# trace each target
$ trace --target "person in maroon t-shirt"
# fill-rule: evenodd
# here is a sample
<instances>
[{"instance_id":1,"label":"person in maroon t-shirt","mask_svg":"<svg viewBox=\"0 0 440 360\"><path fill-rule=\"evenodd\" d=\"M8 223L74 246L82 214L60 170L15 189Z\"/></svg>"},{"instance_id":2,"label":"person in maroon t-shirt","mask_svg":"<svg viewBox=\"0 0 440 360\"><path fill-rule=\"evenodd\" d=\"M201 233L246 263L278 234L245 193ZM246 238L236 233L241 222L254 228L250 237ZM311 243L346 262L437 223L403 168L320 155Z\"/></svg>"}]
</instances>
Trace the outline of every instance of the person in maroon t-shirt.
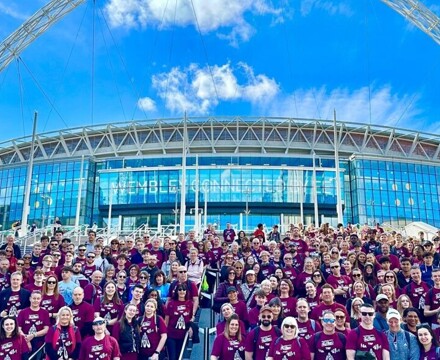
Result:
<instances>
[{"instance_id":1,"label":"person in maroon t-shirt","mask_svg":"<svg viewBox=\"0 0 440 360\"><path fill-rule=\"evenodd\" d=\"M333 312L339 309L343 311L346 315L346 319L350 319L348 313L344 306L334 301L334 290L332 286L328 284L322 285L322 291L321 296L322 300L321 304L316 307L312 312L310 318L317 320L321 320L324 310L330 310ZM349 327L349 321L347 320L346 326Z\"/></svg>"},{"instance_id":2,"label":"person in maroon t-shirt","mask_svg":"<svg viewBox=\"0 0 440 360\"><path fill-rule=\"evenodd\" d=\"M107 329L111 334L114 324L121 318L124 308L124 304L120 299L116 288L116 284L111 280L104 285L102 297L96 300L93 305L94 306L95 318L100 317L104 318L107 322Z\"/></svg>"},{"instance_id":3,"label":"person in maroon t-shirt","mask_svg":"<svg viewBox=\"0 0 440 360\"><path fill-rule=\"evenodd\" d=\"M346 275L341 275L341 270L339 261L332 261L330 264L332 274L327 277L327 283L331 285L335 290L335 298L336 302L344 305L346 304L349 290L350 289L351 281L350 277Z\"/></svg>"},{"instance_id":4,"label":"person in maroon t-shirt","mask_svg":"<svg viewBox=\"0 0 440 360\"><path fill-rule=\"evenodd\" d=\"M273 311L267 304L261 308L259 317L260 323L259 327L256 328L249 332L246 338L245 345L245 353L246 359L250 358L256 360L265 360L269 351L271 345L278 337L280 333L278 329L277 330L273 327L272 323L273 317Z\"/></svg>"},{"instance_id":5,"label":"person in maroon t-shirt","mask_svg":"<svg viewBox=\"0 0 440 360\"><path fill-rule=\"evenodd\" d=\"M404 293L406 293L410 298L414 307L422 311L424 307L424 298L426 294L430 288L428 284L421 280L421 271L418 265L413 265L411 268L411 281L406 287Z\"/></svg>"},{"instance_id":6,"label":"person in maroon t-shirt","mask_svg":"<svg viewBox=\"0 0 440 360\"><path fill-rule=\"evenodd\" d=\"M335 315L330 311L325 311L322 320L321 319L323 330L322 332L317 332L312 338L311 343L311 352L313 355L314 360L325 360L329 358L336 360L346 360L346 352L345 348L346 344L346 338L344 334L337 333L335 327Z\"/></svg>"},{"instance_id":7,"label":"person in maroon t-shirt","mask_svg":"<svg viewBox=\"0 0 440 360\"><path fill-rule=\"evenodd\" d=\"M103 273L97 270L92 275L91 279L91 283L87 285L84 289L84 297L85 301L93 305L96 300L99 299L102 295L102 289L100 285L103 277Z\"/></svg>"},{"instance_id":8,"label":"person in maroon t-shirt","mask_svg":"<svg viewBox=\"0 0 440 360\"><path fill-rule=\"evenodd\" d=\"M215 338L211 354L211 360L225 360L244 359L245 341L245 335L241 331L240 322L239 318L237 314L232 314L230 318L227 320L226 325L224 332L217 334L216 338Z\"/></svg>"},{"instance_id":9,"label":"person in maroon t-shirt","mask_svg":"<svg viewBox=\"0 0 440 360\"><path fill-rule=\"evenodd\" d=\"M55 275L50 275L46 280L43 287L43 297L41 305L42 308L47 310L51 319L51 323L55 324L56 317L59 309L65 306L65 301L63 296L59 292L58 281Z\"/></svg>"},{"instance_id":10,"label":"person in maroon t-shirt","mask_svg":"<svg viewBox=\"0 0 440 360\"><path fill-rule=\"evenodd\" d=\"M17 321L20 331L24 336L27 342L31 344L33 353L39 349L43 345L45 336L49 329L50 323L49 312L46 310L41 308L40 306L42 299L42 295L40 291L37 290L32 293L30 299L30 307L24 309L18 314Z\"/></svg>"},{"instance_id":11,"label":"person in maroon t-shirt","mask_svg":"<svg viewBox=\"0 0 440 360\"><path fill-rule=\"evenodd\" d=\"M362 351L371 352L377 360L384 360L389 359L389 343L386 334L374 328L373 323L375 312L373 306L369 304L363 304L361 307L361 322L358 328L350 331L347 337L346 350L347 360L354 360L355 358L356 351Z\"/></svg>"},{"instance_id":12,"label":"person in maroon t-shirt","mask_svg":"<svg viewBox=\"0 0 440 360\"><path fill-rule=\"evenodd\" d=\"M81 336L84 340L88 336L92 336L92 324L94 317L94 309L92 305L84 301L84 290L80 287L78 287L73 290L73 302L70 306L74 317L74 322L76 326L80 329Z\"/></svg>"},{"instance_id":13,"label":"person in maroon t-shirt","mask_svg":"<svg viewBox=\"0 0 440 360\"><path fill-rule=\"evenodd\" d=\"M322 330L319 323L313 319L309 319L308 315L310 310L309 304L307 300L303 298L299 298L297 302L296 307L297 316L298 336L303 337L306 341L310 342L312 338L315 333Z\"/></svg>"},{"instance_id":14,"label":"person in maroon t-shirt","mask_svg":"<svg viewBox=\"0 0 440 360\"><path fill-rule=\"evenodd\" d=\"M93 252L88 252L87 254L86 263L84 264L82 273L88 278L91 278L92 274L97 270L95 263L96 254Z\"/></svg>"},{"instance_id":15,"label":"person in maroon t-shirt","mask_svg":"<svg viewBox=\"0 0 440 360\"><path fill-rule=\"evenodd\" d=\"M106 335L106 323L105 319L99 317L94 319L92 326L95 333L95 335L84 340L82 344L78 360L100 359L101 360L121 360L121 355L119 345L115 338L109 335Z\"/></svg>"},{"instance_id":16,"label":"person in maroon t-shirt","mask_svg":"<svg viewBox=\"0 0 440 360\"><path fill-rule=\"evenodd\" d=\"M43 285L44 274L42 270L41 269L37 269L33 274L33 281L32 281L24 287L27 290L31 292L35 290L39 290L42 291Z\"/></svg>"},{"instance_id":17,"label":"person in maroon t-shirt","mask_svg":"<svg viewBox=\"0 0 440 360\"><path fill-rule=\"evenodd\" d=\"M431 325L433 324L437 324L437 316L440 310L440 269L432 269L432 279L434 283L434 287L429 290L428 291L425 296L425 300L424 315Z\"/></svg>"},{"instance_id":18,"label":"person in maroon t-shirt","mask_svg":"<svg viewBox=\"0 0 440 360\"><path fill-rule=\"evenodd\" d=\"M0 329L0 359L7 360L17 360L28 359L29 347L24 336L19 333L16 318L8 316L2 319Z\"/></svg>"},{"instance_id":19,"label":"person in maroon t-shirt","mask_svg":"<svg viewBox=\"0 0 440 360\"><path fill-rule=\"evenodd\" d=\"M165 322L161 317L157 315L157 303L155 299L148 299L145 304L145 311L143 316L139 317L140 339L140 349L139 358L149 358L153 360L157 360L160 354L164 349L167 338L167 330Z\"/></svg>"},{"instance_id":20,"label":"person in maroon t-shirt","mask_svg":"<svg viewBox=\"0 0 440 360\"><path fill-rule=\"evenodd\" d=\"M298 329L296 319L292 317L288 317L283 320L281 327L282 335L272 343L269 349L267 360L277 360L292 359L311 360L311 355L309 347L306 340L298 336Z\"/></svg>"},{"instance_id":21,"label":"person in maroon t-shirt","mask_svg":"<svg viewBox=\"0 0 440 360\"><path fill-rule=\"evenodd\" d=\"M173 297L169 302L166 311L165 322L167 325L168 341L168 352L170 360L177 360L183 344L187 330L192 337L192 330L189 326L189 322L193 319L193 305L191 300L186 300L187 287L185 283L178 285Z\"/></svg>"}]
</instances>

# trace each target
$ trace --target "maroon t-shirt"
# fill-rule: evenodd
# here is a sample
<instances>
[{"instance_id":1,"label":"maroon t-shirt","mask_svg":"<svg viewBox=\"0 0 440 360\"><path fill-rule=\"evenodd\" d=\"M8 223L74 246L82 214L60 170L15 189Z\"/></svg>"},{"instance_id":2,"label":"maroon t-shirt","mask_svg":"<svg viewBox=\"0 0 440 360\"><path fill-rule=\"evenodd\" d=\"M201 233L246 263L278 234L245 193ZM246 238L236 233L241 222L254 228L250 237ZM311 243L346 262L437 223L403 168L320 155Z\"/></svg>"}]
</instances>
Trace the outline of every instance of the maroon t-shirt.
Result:
<instances>
[{"instance_id":1,"label":"maroon t-shirt","mask_svg":"<svg viewBox=\"0 0 440 360\"><path fill-rule=\"evenodd\" d=\"M344 334L342 338L342 336L335 332L334 334L330 335L324 334L324 332L319 332L320 335L314 335L309 343L310 344L311 352L315 354L314 359L317 360L327 360L330 354L332 360L346 360L346 355L344 347L344 344L341 339L346 336ZM316 340L314 339L319 338Z\"/></svg>"},{"instance_id":2,"label":"maroon t-shirt","mask_svg":"<svg viewBox=\"0 0 440 360\"><path fill-rule=\"evenodd\" d=\"M32 310L30 307L24 309L18 314L17 321L18 325L22 330L24 334L29 335L33 335L37 332L44 329L44 327L48 326L48 328L51 324L48 311L41 308L37 311ZM38 338L35 338L39 340L36 343L37 347L42 345L44 341L44 336Z\"/></svg>"},{"instance_id":3,"label":"maroon t-shirt","mask_svg":"<svg viewBox=\"0 0 440 360\"><path fill-rule=\"evenodd\" d=\"M108 321L115 319L119 319L122 316L124 308L124 305L121 300L119 304L117 304L113 301L106 303L102 301L95 301L93 306L94 308L94 312L96 312L100 314L98 315ZM112 331L111 326L106 326L110 333Z\"/></svg>"},{"instance_id":4,"label":"maroon t-shirt","mask_svg":"<svg viewBox=\"0 0 440 360\"><path fill-rule=\"evenodd\" d=\"M272 360L296 359L307 360L311 360L311 355L309 347L306 341L302 338L298 337L299 338L288 340L281 339L274 341L270 347L268 355L274 359Z\"/></svg>"},{"instance_id":5,"label":"maroon t-shirt","mask_svg":"<svg viewBox=\"0 0 440 360\"><path fill-rule=\"evenodd\" d=\"M32 293L35 290L43 291L42 290L43 285L39 286L35 285L35 283L31 282L33 283L30 283L23 287L27 290Z\"/></svg>"},{"instance_id":6,"label":"maroon t-shirt","mask_svg":"<svg viewBox=\"0 0 440 360\"><path fill-rule=\"evenodd\" d=\"M12 316L16 316L18 312L19 308L20 310L22 306L22 304L20 300L19 291L15 292L16 291L12 291L6 305L5 310L8 314Z\"/></svg>"},{"instance_id":7,"label":"maroon t-shirt","mask_svg":"<svg viewBox=\"0 0 440 360\"><path fill-rule=\"evenodd\" d=\"M228 340L222 332L221 334L217 335L214 342L211 355L217 356L219 359L226 360L245 359L245 338L243 335L240 342L237 337L231 337Z\"/></svg>"},{"instance_id":8,"label":"maroon t-shirt","mask_svg":"<svg viewBox=\"0 0 440 360\"><path fill-rule=\"evenodd\" d=\"M297 315L296 311L296 307L297 299L294 297L290 297L286 298L280 298L283 310L283 314L285 317L290 316L295 316Z\"/></svg>"},{"instance_id":9,"label":"maroon t-shirt","mask_svg":"<svg viewBox=\"0 0 440 360\"><path fill-rule=\"evenodd\" d=\"M139 320L140 336L140 355L147 358L153 355L156 350L161 338L161 335L167 332L167 328L165 323L161 316L153 316L149 318L145 316ZM158 323L155 323L157 319Z\"/></svg>"},{"instance_id":10,"label":"maroon t-shirt","mask_svg":"<svg viewBox=\"0 0 440 360\"><path fill-rule=\"evenodd\" d=\"M65 306L65 302L63 297L60 293L56 299L54 295L46 295L48 294L44 295L41 304L41 308L45 309L50 313L58 313L59 309L64 306ZM55 325L55 318L51 318L51 323Z\"/></svg>"},{"instance_id":11,"label":"maroon t-shirt","mask_svg":"<svg viewBox=\"0 0 440 360\"><path fill-rule=\"evenodd\" d=\"M99 301L99 300L103 293L101 287L92 283L89 283L84 289L84 301L85 301L93 305L95 301Z\"/></svg>"},{"instance_id":12,"label":"maroon t-shirt","mask_svg":"<svg viewBox=\"0 0 440 360\"><path fill-rule=\"evenodd\" d=\"M346 348L348 350L353 350L368 351L373 352L377 360L383 360L382 354L384 349L389 351L389 343L385 333L381 332L375 328L368 330L360 326L355 329L350 331L347 337Z\"/></svg>"},{"instance_id":13,"label":"maroon t-shirt","mask_svg":"<svg viewBox=\"0 0 440 360\"><path fill-rule=\"evenodd\" d=\"M255 332L256 328L250 331L246 338L245 345L245 351L250 352L254 354L254 360L265 360L268 356L269 348L274 341L278 338L278 336L273 326L270 331L265 331L260 328L259 331L258 338L256 343L254 343Z\"/></svg>"},{"instance_id":14,"label":"maroon t-shirt","mask_svg":"<svg viewBox=\"0 0 440 360\"><path fill-rule=\"evenodd\" d=\"M84 265L82 273L88 278L90 278L93 273L93 272L97 270L96 266L94 265L88 266L90 265Z\"/></svg>"},{"instance_id":15,"label":"maroon t-shirt","mask_svg":"<svg viewBox=\"0 0 440 360\"><path fill-rule=\"evenodd\" d=\"M117 357L120 358L121 356L119 345L117 341L111 336L105 335L104 339L100 340L96 340L94 336L86 338L81 345L79 360L92 360L96 359L105 360L111 360Z\"/></svg>"},{"instance_id":16,"label":"maroon t-shirt","mask_svg":"<svg viewBox=\"0 0 440 360\"><path fill-rule=\"evenodd\" d=\"M25 339L23 335L19 335L13 339L5 339L0 342L0 359L21 360L23 354L29 353L29 348Z\"/></svg>"},{"instance_id":17,"label":"maroon t-shirt","mask_svg":"<svg viewBox=\"0 0 440 360\"><path fill-rule=\"evenodd\" d=\"M298 326L298 336L304 338L309 344L312 338L313 339L314 334L322 330L321 326L319 322L311 319L309 319L305 322L297 322Z\"/></svg>"},{"instance_id":18,"label":"maroon t-shirt","mask_svg":"<svg viewBox=\"0 0 440 360\"><path fill-rule=\"evenodd\" d=\"M83 329L85 323L89 323L93 322L94 316L94 309L92 305L84 301L77 305L74 303L71 304L70 307L72 310L74 323L79 329ZM84 335L86 334L81 334Z\"/></svg>"},{"instance_id":19,"label":"maroon t-shirt","mask_svg":"<svg viewBox=\"0 0 440 360\"><path fill-rule=\"evenodd\" d=\"M434 287L429 290L428 291L425 296L425 305L429 305L430 306L430 310L436 310L440 308L440 290ZM426 319L432 324L436 324L437 322L436 316L435 315L428 318Z\"/></svg>"},{"instance_id":20,"label":"maroon t-shirt","mask_svg":"<svg viewBox=\"0 0 440 360\"><path fill-rule=\"evenodd\" d=\"M169 316L168 327L167 326L168 337L175 339L184 339L186 332L186 325L191 319L193 315L193 304L192 300L188 300L182 301L171 300L168 305L165 314Z\"/></svg>"}]
</instances>

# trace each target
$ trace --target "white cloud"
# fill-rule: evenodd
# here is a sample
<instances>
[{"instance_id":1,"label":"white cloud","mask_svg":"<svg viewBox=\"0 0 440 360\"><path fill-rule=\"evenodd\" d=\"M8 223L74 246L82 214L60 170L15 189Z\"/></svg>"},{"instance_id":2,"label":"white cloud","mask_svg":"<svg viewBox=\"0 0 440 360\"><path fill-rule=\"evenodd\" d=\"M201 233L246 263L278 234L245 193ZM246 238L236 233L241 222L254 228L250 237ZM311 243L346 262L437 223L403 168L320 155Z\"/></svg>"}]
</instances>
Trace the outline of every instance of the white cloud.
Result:
<instances>
[{"instance_id":1,"label":"white cloud","mask_svg":"<svg viewBox=\"0 0 440 360\"><path fill-rule=\"evenodd\" d=\"M190 1L186 0L167 1L163 0L110 0L105 6L105 10L110 22L113 27L124 27L128 28L152 26L162 28L177 26L181 27L198 24L202 32L209 32L230 29L228 34L223 33L218 36L228 39L235 45L240 41L247 41L256 30L245 20L245 14L258 15L273 15L279 23L282 16L282 9L273 7L268 0L194 0Z\"/></svg>"},{"instance_id":2,"label":"white cloud","mask_svg":"<svg viewBox=\"0 0 440 360\"><path fill-rule=\"evenodd\" d=\"M253 69L245 63L240 63L234 70L229 63L221 66L215 65L210 68L206 67L200 67L196 64L192 64L187 68L183 69L176 67L169 71L152 76L152 84L158 95L165 102L165 107L173 113L181 113L185 110L191 114L206 114L222 101L245 101L257 106L263 106L272 100L279 92L279 86L276 81L263 74L255 75Z\"/></svg>"},{"instance_id":3,"label":"white cloud","mask_svg":"<svg viewBox=\"0 0 440 360\"><path fill-rule=\"evenodd\" d=\"M13 6L9 6L2 3L0 3L0 13L3 13L17 20L21 20L20 21L26 20L29 16L30 15L27 15L14 8Z\"/></svg>"},{"instance_id":4,"label":"white cloud","mask_svg":"<svg viewBox=\"0 0 440 360\"><path fill-rule=\"evenodd\" d=\"M145 97L138 100L138 107L143 110L146 111L155 111L156 109L156 105L154 100L148 97Z\"/></svg>"},{"instance_id":5,"label":"white cloud","mask_svg":"<svg viewBox=\"0 0 440 360\"><path fill-rule=\"evenodd\" d=\"M315 9L321 10L326 12L332 15L339 15L348 16L348 17L353 15L353 11L348 4L344 1L314 0L302 0L300 10L302 16L307 16Z\"/></svg>"},{"instance_id":6,"label":"white cloud","mask_svg":"<svg viewBox=\"0 0 440 360\"><path fill-rule=\"evenodd\" d=\"M371 97L368 87L363 87L358 89L352 90L341 88L334 89L329 91L325 88L316 89L298 90L294 94L284 95L273 101L268 110L270 115L279 116L310 118L333 119L333 110L335 109L337 114L337 118L342 121L370 123L370 106L371 108L371 123L386 126L409 127L414 128L414 118L421 115L422 111L417 106L417 102L421 96L406 94L400 94L393 92L391 86L383 86L378 88L371 87Z\"/></svg>"}]
</instances>

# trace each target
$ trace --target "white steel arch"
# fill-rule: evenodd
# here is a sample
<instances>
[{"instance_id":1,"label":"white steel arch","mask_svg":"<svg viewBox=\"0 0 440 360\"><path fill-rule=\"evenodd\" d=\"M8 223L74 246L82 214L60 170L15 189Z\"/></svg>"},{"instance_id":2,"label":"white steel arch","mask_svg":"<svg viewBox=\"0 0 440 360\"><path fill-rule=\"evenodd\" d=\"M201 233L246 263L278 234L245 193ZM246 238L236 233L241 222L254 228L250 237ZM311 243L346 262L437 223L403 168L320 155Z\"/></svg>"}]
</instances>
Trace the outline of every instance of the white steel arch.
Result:
<instances>
[{"instance_id":1,"label":"white steel arch","mask_svg":"<svg viewBox=\"0 0 440 360\"><path fill-rule=\"evenodd\" d=\"M407 19L424 32L433 39L436 43L440 45L440 18L419 1L417 0L380 0Z\"/></svg>"},{"instance_id":2,"label":"white steel arch","mask_svg":"<svg viewBox=\"0 0 440 360\"><path fill-rule=\"evenodd\" d=\"M40 9L25 22L15 31L0 43L0 72L7 67L11 61L19 57L20 53L36 39L55 23L87 0L53 0Z\"/></svg>"}]
</instances>

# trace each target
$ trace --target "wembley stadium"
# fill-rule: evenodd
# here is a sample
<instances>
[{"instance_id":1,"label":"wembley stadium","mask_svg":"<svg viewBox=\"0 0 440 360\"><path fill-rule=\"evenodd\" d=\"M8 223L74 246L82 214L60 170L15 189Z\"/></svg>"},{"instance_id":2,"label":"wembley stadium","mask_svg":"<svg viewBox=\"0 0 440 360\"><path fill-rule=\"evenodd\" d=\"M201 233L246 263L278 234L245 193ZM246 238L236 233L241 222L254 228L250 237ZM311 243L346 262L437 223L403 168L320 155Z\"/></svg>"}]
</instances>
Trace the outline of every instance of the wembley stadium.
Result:
<instances>
[{"instance_id":1,"label":"wembley stadium","mask_svg":"<svg viewBox=\"0 0 440 360\"><path fill-rule=\"evenodd\" d=\"M438 135L393 128L354 123L307 119L277 118L214 117L194 118L190 117L98 125L37 134L33 143L31 138L18 138L0 144L0 219L3 229L9 229L13 222L21 218L25 196L25 186L32 143L34 147L29 199L29 223L43 227L59 217L63 225L91 224L116 226L120 229L134 229L143 223L155 227L179 224L181 229L201 228L209 222L223 228L228 222L240 229L252 229L260 222L269 227L275 224L283 226L294 223L350 222L356 224L387 223L399 228L413 221L422 221L440 228L439 194L440 162L440 139Z\"/></svg>"}]
</instances>

